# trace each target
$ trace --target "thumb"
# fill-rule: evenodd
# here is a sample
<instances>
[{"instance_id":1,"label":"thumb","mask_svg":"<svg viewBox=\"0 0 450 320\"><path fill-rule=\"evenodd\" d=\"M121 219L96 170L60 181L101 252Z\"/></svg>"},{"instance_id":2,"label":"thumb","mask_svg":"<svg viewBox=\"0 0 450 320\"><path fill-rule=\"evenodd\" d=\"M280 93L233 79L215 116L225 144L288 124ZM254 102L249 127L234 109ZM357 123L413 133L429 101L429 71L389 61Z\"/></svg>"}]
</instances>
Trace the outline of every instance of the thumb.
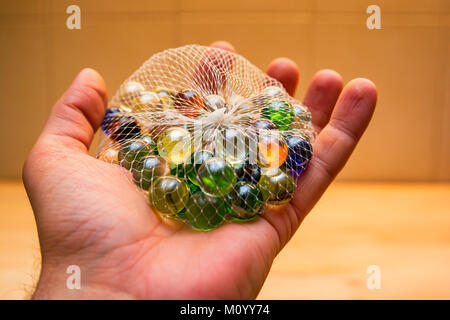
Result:
<instances>
[{"instance_id":1,"label":"thumb","mask_svg":"<svg viewBox=\"0 0 450 320\"><path fill-rule=\"evenodd\" d=\"M93 69L86 68L79 73L68 89L53 107L49 117L40 137L45 140L55 138L62 142L64 147L75 151L81 151L87 153L95 132L102 122L107 104L107 100L106 87L103 78Z\"/></svg>"}]
</instances>

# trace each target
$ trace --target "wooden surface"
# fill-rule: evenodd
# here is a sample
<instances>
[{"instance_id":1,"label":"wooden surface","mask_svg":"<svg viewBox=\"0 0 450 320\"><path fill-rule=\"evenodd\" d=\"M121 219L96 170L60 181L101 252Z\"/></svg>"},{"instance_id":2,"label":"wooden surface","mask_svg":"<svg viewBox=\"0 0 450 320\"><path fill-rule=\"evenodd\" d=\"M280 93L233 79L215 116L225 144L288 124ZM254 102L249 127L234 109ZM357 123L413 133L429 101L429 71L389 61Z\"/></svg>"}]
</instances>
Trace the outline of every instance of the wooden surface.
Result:
<instances>
[{"instance_id":1,"label":"wooden surface","mask_svg":"<svg viewBox=\"0 0 450 320\"><path fill-rule=\"evenodd\" d=\"M336 183L328 191L313 211L307 218L299 231L276 260L259 298L264 299L315 299L319 298L342 299L381 299L450 298L450 184L366 184ZM1 182L0 187L0 299L21 299L30 291L39 269L39 254L35 223L24 189L20 182ZM381 270L381 290L369 290L366 286L366 270L369 265L377 265Z\"/></svg>"}]
</instances>

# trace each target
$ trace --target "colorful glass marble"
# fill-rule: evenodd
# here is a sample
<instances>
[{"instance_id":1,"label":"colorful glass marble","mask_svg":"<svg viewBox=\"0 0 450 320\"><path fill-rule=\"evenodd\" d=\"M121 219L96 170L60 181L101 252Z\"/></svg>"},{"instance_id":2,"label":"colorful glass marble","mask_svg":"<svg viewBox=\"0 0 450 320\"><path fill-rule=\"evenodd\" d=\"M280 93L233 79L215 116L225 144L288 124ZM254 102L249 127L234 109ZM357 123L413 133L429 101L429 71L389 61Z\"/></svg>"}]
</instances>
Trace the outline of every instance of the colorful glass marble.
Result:
<instances>
[{"instance_id":1,"label":"colorful glass marble","mask_svg":"<svg viewBox=\"0 0 450 320\"><path fill-rule=\"evenodd\" d=\"M263 195L260 189L253 184L244 182L238 182L232 191L225 197L226 208L229 214L236 219L244 221L249 220L255 217L260 211L262 207L263 201Z\"/></svg>"},{"instance_id":2,"label":"colorful glass marble","mask_svg":"<svg viewBox=\"0 0 450 320\"><path fill-rule=\"evenodd\" d=\"M205 150L201 150L201 151L194 152L194 153L191 158L190 163L186 165L186 175L190 181L192 183L198 186L199 186L199 183L197 179L197 174L199 169L203 163L210 159L214 157L213 153Z\"/></svg>"},{"instance_id":3,"label":"colorful glass marble","mask_svg":"<svg viewBox=\"0 0 450 320\"><path fill-rule=\"evenodd\" d=\"M166 160L159 156L150 155L143 158L139 163L133 170L133 177L134 181L138 186L144 190L149 190L151 184L156 178L170 174L170 168Z\"/></svg>"},{"instance_id":4,"label":"colorful glass marble","mask_svg":"<svg viewBox=\"0 0 450 320\"><path fill-rule=\"evenodd\" d=\"M191 196L186 206L184 217L191 225L194 229L202 231L208 231L217 228L224 220L225 210L225 206L223 198L219 197L211 196L202 192L198 192Z\"/></svg>"},{"instance_id":5,"label":"colorful glass marble","mask_svg":"<svg viewBox=\"0 0 450 320\"><path fill-rule=\"evenodd\" d=\"M120 116L120 112L121 113L119 109L107 109L103 120L101 124L101 128L102 130L106 135L110 135L110 133L111 133L109 129L112 121L118 116Z\"/></svg>"},{"instance_id":6,"label":"colorful glass marble","mask_svg":"<svg viewBox=\"0 0 450 320\"><path fill-rule=\"evenodd\" d=\"M119 92L119 96L120 102L126 105L131 105L131 102L139 96L141 92L145 90L144 86L140 83L135 81L129 81L120 87Z\"/></svg>"},{"instance_id":7,"label":"colorful glass marble","mask_svg":"<svg viewBox=\"0 0 450 320\"><path fill-rule=\"evenodd\" d=\"M273 169L281 166L285 162L288 153L288 149L283 137L278 134L265 134L259 136L258 141L258 155L257 160L259 165L265 168Z\"/></svg>"},{"instance_id":8,"label":"colorful glass marble","mask_svg":"<svg viewBox=\"0 0 450 320\"><path fill-rule=\"evenodd\" d=\"M309 111L308 111L306 107L300 104L294 104L293 107L295 118L295 122L299 128L304 129L310 128L312 126L311 115Z\"/></svg>"},{"instance_id":9,"label":"colorful glass marble","mask_svg":"<svg viewBox=\"0 0 450 320\"><path fill-rule=\"evenodd\" d=\"M142 159L146 156L152 153L152 149L147 143L142 140L138 139L132 139L134 140L129 140L124 143L121 147L118 153L118 160L121 166L130 169L134 166L137 166Z\"/></svg>"},{"instance_id":10,"label":"colorful glass marble","mask_svg":"<svg viewBox=\"0 0 450 320\"><path fill-rule=\"evenodd\" d=\"M145 142L152 148L153 154L157 154L157 146L155 142L151 136L149 135L143 135L139 138Z\"/></svg>"},{"instance_id":11,"label":"colorful glass marble","mask_svg":"<svg viewBox=\"0 0 450 320\"><path fill-rule=\"evenodd\" d=\"M164 108L173 108L175 105L175 99L176 93L166 88L162 87L157 87L154 92L158 95L162 103Z\"/></svg>"},{"instance_id":12,"label":"colorful glass marble","mask_svg":"<svg viewBox=\"0 0 450 320\"><path fill-rule=\"evenodd\" d=\"M176 165L171 163L169 165L171 169L171 175L173 175L186 180L186 165L187 164L183 163Z\"/></svg>"},{"instance_id":13,"label":"colorful glass marble","mask_svg":"<svg viewBox=\"0 0 450 320\"><path fill-rule=\"evenodd\" d=\"M177 165L184 163L190 158L193 151L193 144L191 139L191 135L188 130L180 127L171 127L162 132L162 134L158 137L157 146L158 151L160 156L167 160L169 163Z\"/></svg>"},{"instance_id":14,"label":"colorful glass marble","mask_svg":"<svg viewBox=\"0 0 450 320\"><path fill-rule=\"evenodd\" d=\"M288 153L285 164L287 168L294 171L298 175L300 175L302 171L306 168L312 156L312 147L310 143L301 137L297 136L290 136L286 138L286 143L288 147Z\"/></svg>"},{"instance_id":15,"label":"colorful glass marble","mask_svg":"<svg viewBox=\"0 0 450 320\"><path fill-rule=\"evenodd\" d=\"M270 120L273 121L279 130L287 130L290 126L294 119L294 112L292 106L287 102L283 100L275 99L267 102L261 111L261 116Z\"/></svg>"},{"instance_id":16,"label":"colorful glass marble","mask_svg":"<svg viewBox=\"0 0 450 320\"><path fill-rule=\"evenodd\" d=\"M292 198L294 194L296 186L294 178L281 169L277 169L272 172L267 174L262 175L258 185L262 192L264 201L272 205L281 205L289 202Z\"/></svg>"},{"instance_id":17,"label":"colorful glass marble","mask_svg":"<svg viewBox=\"0 0 450 320\"><path fill-rule=\"evenodd\" d=\"M102 128L106 135L110 137L111 139L121 143L126 140L136 138L141 134L141 130L139 126L135 120L131 117L125 116L118 114L109 119L105 119L103 125L102 123Z\"/></svg>"},{"instance_id":18,"label":"colorful glass marble","mask_svg":"<svg viewBox=\"0 0 450 320\"><path fill-rule=\"evenodd\" d=\"M183 114L188 117L192 118L198 115L205 109L205 105L202 97L199 93L191 89L187 89L180 92L176 95L175 102L175 108Z\"/></svg>"},{"instance_id":19,"label":"colorful glass marble","mask_svg":"<svg viewBox=\"0 0 450 320\"><path fill-rule=\"evenodd\" d=\"M237 181L237 177L235 172L231 165L224 160L220 158L212 158L204 162L201 166L198 171L197 178L200 186L203 191L209 194L216 196L224 196L230 192L233 188L233 186Z\"/></svg>"},{"instance_id":20,"label":"colorful glass marble","mask_svg":"<svg viewBox=\"0 0 450 320\"><path fill-rule=\"evenodd\" d=\"M215 141L215 151L217 156L222 157L229 163L233 166L243 163L247 159L249 148L248 138L242 130L234 128L228 128L226 129L218 130L216 134Z\"/></svg>"},{"instance_id":21,"label":"colorful glass marble","mask_svg":"<svg viewBox=\"0 0 450 320\"><path fill-rule=\"evenodd\" d=\"M248 159L245 164L240 168L238 169L237 173L239 180L241 180L255 184L257 184L259 181L261 177L261 168L256 164L251 164Z\"/></svg>"},{"instance_id":22,"label":"colorful glass marble","mask_svg":"<svg viewBox=\"0 0 450 320\"><path fill-rule=\"evenodd\" d=\"M185 182L178 178L173 176L163 176L156 179L152 184L149 193L149 198L151 206L159 212L161 213L170 215L178 213L184 209L189 199L189 191Z\"/></svg>"},{"instance_id":23,"label":"colorful glass marble","mask_svg":"<svg viewBox=\"0 0 450 320\"><path fill-rule=\"evenodd\" d=\"M276 130L277 128L277 126L271 121L267 119L258 119L251 124L257 131L262 130Z\"/></svg>"},{"instance_id":24,"label":"colorful glass marble","mask_svg":"<svg viewBox=\"0 0 450 320\"><path fill-rule=\"evenodd\" d=\"M115 145L108 148L103 151L98 155L98 159L99 159L106 162L114 163L118 163L118 153L120 149L120 147L119 145Z\"/></svg>"},{"instance_id":25,"label":"colorful glass marble","mask_svg":"<svg viewBox=\"0 0 450 320\"><path fill-rule=\"evenodd\" d=\"M262 94L270 99L271 98L282 98L285 94L284 90L281 88L277 86L269 86L265 88L264 88L262 92Z\"/></svg>"},{"instance_id":26,"label":"colorful glass marble","mask_svg":"<svg viewBox=\"0 0 450 320\"><path fill-rule=\"evenodd\" d=\"M162 111L162 103L160 97L155 92L149 91L142 91L138 97L133 101L134 105L133 110L135 112L149 112Z\"/></svg>"},{"instance_id":27,"label":"colorful glass marble","mask_svg":"<svg viewBox=\"0 0 450 320\"><path fill-rule=\"evenodd\" d=\"M199 186L193 183L192 182L190 179L187 179L185 180L190 192L190 194L191 196L198 192L201 192L201 190Z\"/></svg>"}]
</instances>

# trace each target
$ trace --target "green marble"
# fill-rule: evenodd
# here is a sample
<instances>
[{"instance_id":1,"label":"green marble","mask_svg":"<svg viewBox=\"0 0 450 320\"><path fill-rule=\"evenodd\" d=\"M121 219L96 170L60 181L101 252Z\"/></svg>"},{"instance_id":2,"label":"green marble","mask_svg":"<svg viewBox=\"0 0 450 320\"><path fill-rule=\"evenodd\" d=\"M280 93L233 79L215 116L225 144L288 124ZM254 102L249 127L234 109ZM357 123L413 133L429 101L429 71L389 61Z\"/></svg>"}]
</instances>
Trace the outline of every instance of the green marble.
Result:
<instances>
[{"instance_id":1,"label":"green marble","mask_svg":"<svg viewBox=\"0 0 450 320\"><path fill-rule=\"evenodd\" d=\"M224 199L220 197L210 196L202 192L199 192L191 196L186 206L186 210L184 214L184 218L189 222L194 229L202 231L206 231L214 229L220 225L224 221L225 209Z\"/></svg>"},{"instance_id":2,"label":"green marble","mask_svg":"<svg viewBox=\"0 0 450 320\"><path fill-rule=\"evenodd\" d=\"M121 166L125 167L126 169L130 169L134 166L137 166L144 157L153 153L152 148L144 141L140 139L134 139L126 142L121 146L118 155L118 160Z\"/></svg>"},{"instance_id":3,"label":"green marble","mask_svg":"<svg viewBox=\"0 0 450 320\"><path fill-rule=\"evenodd\" d=\"M214 157L213 153L205 150L201 150L201 151L194 152L194 153L191 158L190 163L186 165L186 175L189 180L189 181L195 185L199 186L199 183L197 179L197 174L199 169L204 162Z\"/></svg>"},{"instance_id":4,"label":"green marble","mask_svg":"<svg viewBox=\"0 0 450 320\"><path fill-rule=\"evenodd\" d=\"M253 184L244 182L238 182L233 191L226 196L225 200L227 212L235 219L239 221L244 221L253 219L260 211L262 207L263 201L263 195L261 191L258 187Z\"/></svg>"},{"instance_id":5,"label":"green marble","mask_svg":"<svg viewBox=\"0 0 450 320\"><path fill-rule=\"evenodd\" d=\"M294 119L294 112L292 106L287 102L283 100L275 99L268 101L261 111L261 116L270 120L277 126L279 130L287 130L290 126Z\"/></svg>"},{"instance_id":6,"label":"green marble","mask_svg":"<svg viewBox=\"0 0 450 320\"><path fill-rule=\"evenodd\" d=\"M152 149L154 154L157 154L157 146L155 142L151 136L149 135L144 135L140 137L140 139L146 142Z\"/></svg>"},{"instance_id":7,"label":"green marble","mask_svg":"<svg viewBox=\"0 0 450 320\"><path fill-rule=\"evenodd\" d=\"M201 190L199 186L194 184L188 179L185 180L187 185L189 189L190 195L192 195L196 193L201 192Z\"/></svg>"},{"instance_id":8,"label":"green marble","mask_svg":"<svg viewBox=\"0 0 450 320\"><path fill-rule=\"evenodd\" d=\"M169 165L171 169L171 175L177 176L178 177L184 179L186 178L186 165L183 163L178 165L170 164Z\"/></svg>"},{"instance_id":9,"label":"green marble","mask_svg":"<svg viewBox=\"0 0 450 320\"><path fill-rule=\"evenodd\" d=\"M149 196L150 203L152 207L162 214L170 215L178 213L184 209L189 198L189 191L185 182L178 178L173 176L163 176L155 180L150 189Z\"/></svg>"},{"instance_id":10,"label":"green marble","mask_svg":"<svg viewBox=\"0 0 450 320\"><path fill-rule=\"evenodd\" d=\"M166 160L161 157L153 155L149 155L142 159L135 169L133 169L133 177L134 181L138 186L144 190L149 190L151 184L156 178L170 174L170 168Z\"/></svg>"},{"instance_id":11,"label":"green marble","mask_svg":"<svg viewBox=\"0 0 450 320\"><path fill-rule=\"evenodd\" d=\"M262 192L264 201L272 205L281 205L289 202L292 198L294 194L296 188L296 184L294 178L281 169L276 169L266 173L262 175L258 185Z\"/></svg>"},{"instance_id":12,"label":"green marble","mask_svg":"<svg viewBox=\"0 0 450 320\"><path fill-rule=\"evenodd\" d=\"M204 163L198 170L197 178L200 186L203 191L209 194L216 196L224 196L232 190L234 185L237 181L237 177L235 172L232 166L228 164L225 160L218 158L211 158Z\"/></svg>"}]
</instances>

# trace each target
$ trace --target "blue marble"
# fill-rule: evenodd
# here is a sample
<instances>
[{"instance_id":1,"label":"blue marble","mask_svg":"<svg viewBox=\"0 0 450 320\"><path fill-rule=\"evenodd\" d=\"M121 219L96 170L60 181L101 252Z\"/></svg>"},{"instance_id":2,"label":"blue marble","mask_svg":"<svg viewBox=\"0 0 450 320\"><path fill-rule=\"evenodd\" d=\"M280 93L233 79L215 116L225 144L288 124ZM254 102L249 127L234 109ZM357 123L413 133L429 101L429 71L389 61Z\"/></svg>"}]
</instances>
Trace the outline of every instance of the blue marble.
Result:
<instances>
[{"instance_id":1,"label":"blue marble","mask_svg":"<svg viewBox=\"0 0 450 320\"><path fill-rule=\"evenodd\" d=\"M290 136L285 139L288 147L288 153L285 164L286 167L294 178L297 178L306 168L311 159L312 155L312 147L310 143L304 139L298 136Z\"/></svg>"},{"instance_id":2,"label":"blue marble","mask_svg":"<svg viewBox=\"0 0 450 320\"><path fill-rule=\"evenodd\" d=\"M256 164L250 164L248 158L244 165L241 166L236 169L236 173L238 177L239 180L249 182L254 184L258 183L261 177L261 168Z\"/></svg>"},{"instance_id":3,"label":"blue marble","mask_svg":"<svg viewBox=\"0 0 450 320\"><path fill-rule=\"evenodd\" d=\"M141 135L141 130L135 119L131 117L123 115L120 112L114 111L116 109L111 109L112 111L108 110L102 123L101 127L105 134L114 140L120 143L130 139L136 138Z\"/></svg>"},{"instance_id":4,"label":"blue marble","mask_svg":"<svg viewBox=\"0 0 450 320\"><path fill-rule=\"evenodd\" d=\"M120 110L118 109L107 109L103 120L101 124L101 128L103 132L107 135L111 134L110 133L108 129L112 121L116 116L120 115Z\"/></svg>"}]
</instances>

